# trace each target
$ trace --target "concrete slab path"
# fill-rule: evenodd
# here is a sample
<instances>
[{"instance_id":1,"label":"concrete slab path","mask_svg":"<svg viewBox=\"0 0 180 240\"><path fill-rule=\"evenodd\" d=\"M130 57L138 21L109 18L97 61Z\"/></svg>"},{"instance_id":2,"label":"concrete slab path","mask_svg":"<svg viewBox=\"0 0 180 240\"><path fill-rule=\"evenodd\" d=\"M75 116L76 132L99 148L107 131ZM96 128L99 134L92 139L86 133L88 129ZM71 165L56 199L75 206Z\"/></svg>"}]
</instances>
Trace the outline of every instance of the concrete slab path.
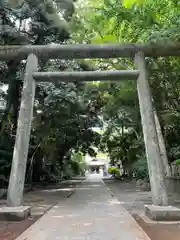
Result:
<instances>
[{"instance_id":1,"label":"concrete slab path","mask_svg":"<svg viewBox=\"0 0 180 240\"><path fill-rule=\"evenodd\" d=\"M120 203L115 197L111 196L111 193L98 175L94 174L89 176L77 189L77 191L68 199L61 201L48 212L39 220L34 224L19 237L15 240L151 240L140 227L129 213Z\"/></svg>"}]
</instances>

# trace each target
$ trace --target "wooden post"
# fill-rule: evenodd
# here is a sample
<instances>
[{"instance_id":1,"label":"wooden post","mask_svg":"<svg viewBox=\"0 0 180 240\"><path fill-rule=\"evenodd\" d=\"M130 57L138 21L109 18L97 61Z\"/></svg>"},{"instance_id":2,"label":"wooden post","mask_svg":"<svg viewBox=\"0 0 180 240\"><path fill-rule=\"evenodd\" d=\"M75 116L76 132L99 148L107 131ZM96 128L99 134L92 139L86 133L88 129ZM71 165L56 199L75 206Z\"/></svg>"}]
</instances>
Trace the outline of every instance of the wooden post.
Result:
<instances>
[{"instance_id":1,"label":"wooden post","mask_svg":"<svg viewBox=\"0 0 180 240\"><path fill-rule=\"evenodd\" d=\"M161 126L160 125L159 118L157 114L156 109L154 109L154 115L156 128L159 145L160 151L161 156L164 169L164 175L169 177L170 176L171 176L170 166L169 165L167 155L164 139L162 132Z\"/></svg>"},{"instance_id":2,"label":"wooden post","mask_svg":"<svg viewBox=\"0 0 180 240\"><path fill-rule=\"evenodd\" d=\"M164 206L168 205L168 198L167 191L165 183L163 167L159 146L156 129L154 116L152 103L152 99L150 89L148 82L148 78L146 68L144 53L139 51L135 56L135 63L137 67L140 72L140 74L137 80L137 86L141 117L146 153L150 180L152 196L153 204L155 205Z\"/></svg>"},{"instance_id":3,"label":"wooden post","mask_svg":"<svg viewBox=\"0 0 180 240\"><path fill-rule=\"evenodd\" d=\"M30 54L27 59L26 69L24 81L20 108L18 122L15 145L14 148L12 164L10 177L9 182L7 198L7 206L15 207L22 205L24 185L26 168L28 152L30 136L31 124L32 119L33 115L33 110L35 91L35 82L32 76L32 73L38 70L38 59L34 54Z\"/></svg>"}]
</instances>

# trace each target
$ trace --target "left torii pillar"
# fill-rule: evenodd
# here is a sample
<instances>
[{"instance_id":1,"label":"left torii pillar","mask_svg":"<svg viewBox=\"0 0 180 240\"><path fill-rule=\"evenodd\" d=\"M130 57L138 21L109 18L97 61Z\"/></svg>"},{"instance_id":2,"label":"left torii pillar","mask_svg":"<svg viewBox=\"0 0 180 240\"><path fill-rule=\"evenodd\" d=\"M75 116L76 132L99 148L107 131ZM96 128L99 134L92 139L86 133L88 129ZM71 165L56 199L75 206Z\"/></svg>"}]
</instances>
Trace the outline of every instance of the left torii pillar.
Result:
<instances>
[{"instance_id":1,"label":"left torii pillar","mask_svg":"<svg viewBox=\"0 0 180 240\"><path fill-rule=\"evenodd\" d=\"M26 206L22 206L23 201L23 197L25 177L27 161L29 145L31 128L31 124L33 116L33 109L35 93L35 81L32 76L33 72L38 72L38 59L34 54L30 54L27 59L25 74L23 87L20 108L18 122L16 137L13 155L12 164L9 182L7 197L7 206L4 210L7 214L3 213L5 217L10 219L13 216L18 219L22 219L26 217L30 212L30 208Z\"/></svg>"}]
</instances>

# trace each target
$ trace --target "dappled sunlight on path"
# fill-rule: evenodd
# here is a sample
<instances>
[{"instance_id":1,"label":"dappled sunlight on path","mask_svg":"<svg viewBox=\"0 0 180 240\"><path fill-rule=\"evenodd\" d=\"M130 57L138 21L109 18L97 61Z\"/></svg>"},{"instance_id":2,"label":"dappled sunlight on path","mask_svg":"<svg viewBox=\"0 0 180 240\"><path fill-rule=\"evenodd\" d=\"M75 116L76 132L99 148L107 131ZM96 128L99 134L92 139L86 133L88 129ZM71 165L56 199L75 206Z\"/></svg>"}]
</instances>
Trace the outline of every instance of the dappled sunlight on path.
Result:
<instances>
[{"instance_id":1,"label":"dappled sunlight on path","mask_svg":"<svg viewBox=\"0 0 180 240\"><path fill-rule=\"evenodd\" d=\"M116 198L112 197L110 191L101 180L99 175L95 174L91 175L77 188L75 193L68 199L61 201L48 212L17 239L18 240L51 240L64 239L71 240L69 239L83 240L87 239L98 240L125 240L149 240L148 236L143 231L128 212L124 209Z\"/></svg>"}]
</instances>

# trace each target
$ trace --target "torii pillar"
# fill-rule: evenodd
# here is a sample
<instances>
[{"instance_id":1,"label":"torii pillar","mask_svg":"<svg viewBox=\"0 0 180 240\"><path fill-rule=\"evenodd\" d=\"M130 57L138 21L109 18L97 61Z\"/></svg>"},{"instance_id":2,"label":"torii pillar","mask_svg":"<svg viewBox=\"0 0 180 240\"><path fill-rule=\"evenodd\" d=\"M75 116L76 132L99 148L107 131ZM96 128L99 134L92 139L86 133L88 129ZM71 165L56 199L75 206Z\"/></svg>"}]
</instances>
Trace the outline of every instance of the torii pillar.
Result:
<instances>
[{"instance_id":1,"label":"torii pillar","mask_svg":"<svg viewBox=\"0 0 180 240\"><path fill-rule=\"evenodd\" d=\"M157 135L153 109L152 100L148 79L144 54L143 52L138 52L135 56L135 62L136 66L140 72L139 76L137 80L137 87L139 102L141 118L142 123L142 127L144 138L146 153L150 180L152 195L153 204L157 206L168 206L168 196L166 187L165 183L164 174L163 164L160 152L159 143Z\"/></svg>"},{"instance_id":2,"label":"torii pillar","mask_svg":"<svg viewBox=\"0 0 180 240\"><path fill-rule=\"evenodd\" d=\"M135 56L135 63L140 72L139 76L137 80L137 88L139 100L141 119L145 145L148 166L152 197L153 205L145 205L145 214L151 219L157 221L180 221L180 209L172 206L168 206L168 195L165 183L164 169L163 162L160 150L159 142L157 134L153 109L152 100L150 89L148 81L148 77L146 68L145 57L143 52L138 52Z\"/></svg>"},{"instance_id":3,"label":"torii pillar","mask_svg":"<svg viewBox=\"0 0 180 240\"><path fill-rule=\"evenodd\" d=\"M30 213L30 206L22 206L23 202L23 197L25 177L29 144L31 128L31 124L33 115L33 109L35 93L35 82L32 76L33 72L38 71L38 62L37 58L34 54L30 54L27 59L24 82L23 87L20 108L18 122L16 137L13 155L12 164L9 182L7 197L7 206L0 210L0 215L9 220L21 220L27 217Z\"/></svg>"}]
</instances>

